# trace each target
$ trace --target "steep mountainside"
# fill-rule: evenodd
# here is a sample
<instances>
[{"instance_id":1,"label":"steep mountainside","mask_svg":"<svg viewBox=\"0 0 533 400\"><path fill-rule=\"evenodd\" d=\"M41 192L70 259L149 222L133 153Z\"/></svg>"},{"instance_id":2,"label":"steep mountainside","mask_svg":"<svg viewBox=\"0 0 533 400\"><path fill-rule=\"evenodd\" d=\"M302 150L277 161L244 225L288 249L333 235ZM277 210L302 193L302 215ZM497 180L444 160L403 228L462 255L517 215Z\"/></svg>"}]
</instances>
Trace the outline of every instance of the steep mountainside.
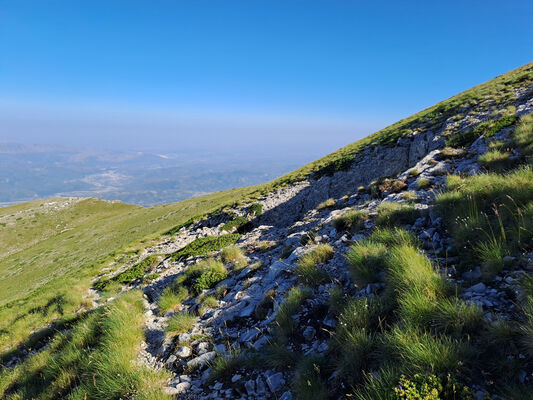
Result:
<instances>
[{"instance_id":1,"label":"steep mountainside","mask_svg":"<svg viewBox=\"0 0 533 400\"><path fill-rule=\"evenodd\" d=\"M0 394L7 399L95 398L274 399L528 399L533 389L533 271L533 64L529 64L443 102L266 185L227 192L163 207L143 209L127 205L68 199L31 203L2 210L3 236L0 285L5 285L0 329L5 344L0 375ZM26 337L27 332L54 323ZM39 213L40 206L54 211Z\"/></svg>"}]
</instances>

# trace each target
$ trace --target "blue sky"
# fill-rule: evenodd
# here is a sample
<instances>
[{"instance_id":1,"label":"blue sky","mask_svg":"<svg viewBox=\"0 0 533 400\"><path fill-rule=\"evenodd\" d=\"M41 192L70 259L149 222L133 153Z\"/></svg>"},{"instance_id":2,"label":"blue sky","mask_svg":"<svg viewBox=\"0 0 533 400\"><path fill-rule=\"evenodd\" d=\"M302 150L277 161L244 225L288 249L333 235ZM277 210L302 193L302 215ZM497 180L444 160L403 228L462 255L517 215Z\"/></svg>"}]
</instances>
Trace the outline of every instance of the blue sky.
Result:
<instances>
[{"instance_id":1,"label":"blue sky","mask_svg":"<svg viewBox=\"0 0 533 400\"><path fill-rule=\"evenodd\" d=\"M220 1L110 0L0 0L0 140L138 149L214 146L240 142L252 147L268 141L272 148L304 145L316 153L326 153L470 87L533 60L533 1L449 1L443 2L267 0Z\"/></svg>"}]
</instances>

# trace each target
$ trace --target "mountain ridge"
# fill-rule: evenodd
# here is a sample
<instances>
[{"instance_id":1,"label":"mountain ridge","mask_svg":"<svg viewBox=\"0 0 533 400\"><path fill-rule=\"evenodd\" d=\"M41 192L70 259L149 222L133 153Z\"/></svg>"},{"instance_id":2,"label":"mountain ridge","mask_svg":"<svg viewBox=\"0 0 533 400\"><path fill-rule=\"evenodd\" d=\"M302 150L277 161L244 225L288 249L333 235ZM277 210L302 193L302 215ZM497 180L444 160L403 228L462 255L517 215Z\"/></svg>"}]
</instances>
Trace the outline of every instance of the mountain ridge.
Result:
<instances>
[{"instance_id":1,"label":"mountain ridge","mask_svg":"<svg viewBox=\"0 0 533 400\"><path fill-rule=\"evenodd\" d=\"M508 317L528 330L527 300L516 312L508 310L517 296L529 296L520 291L521 275L527 275L532 251L525 239L532 233L525 216L531 215L531 112L533 110L533 62L425 110L268 184L223 192L181 203L132 212L117 234L130 229L142 230L122 240L122 249L138 239L129 252L111 245L99 252L99 259L84 276L84 284L94 288L62 306L83 315L88 310L115 306L105 305L118 292L117 307L138 307L146 321L135 328L146 333L141 345L140 371L127 368L123 373L134 378L137 398L391 398L399 387L413 387L419 391L429 384L443 400L452 396L446 391L446 373L465 399L488 395L495 398L520 398L504 394L489 379L499 380L496 371L505 368L480 349L493 324ZM29 367L28 361L42 352L28 351L54 339L56 329L74 335L78 322L59 312L56 299L37 319L18 326L17 336L13 327L1 326L3 337L11 339L2 360L0 393L16 398L16 387L24 396L41 392L31 385L18 382L12 371ZM34 219L35 206L21 205L0 215L0 223L15 230L20 221ZM523 360L513 378L517 385L528 389L531 357L507 348L501 356ZM62 388L72 399L90 393L94 398L106 398L102 388L89 388L83 378ZM31 302L23 303L24 293L0 309L4 320L20 324L18 318ZM467 187L475 188L481 198L498 207L495 213L481 201L477 218L458 212L469 206ZM494 370L483 371L490 379L475 373L478 361L468 355L461 346L470 346ZM41 337L25 339L29 327L56 321ZM510 207L501 193L512 195L519 213L507 211L500 204ZM499 217L505 236L494 230L496 227L482 215ZM472 236L472 231L492 232L494 241ZM104 382L110 378L104 370L90 370ZM430 348L427 354L409 352L409 348ZM450 216L465 218L467 229ZM36 301L34 314L39 315L43 306ZM125 219L125 212L110 216L117 220ZM151 379L139 378L148 367ZM453 295L447 287L454 284L459 294ZM365 260L372 256L374 273ZM80 236L73 241L94 239ZM362 320L350 319L353 312Z\"/></svg>"}]
</instances>

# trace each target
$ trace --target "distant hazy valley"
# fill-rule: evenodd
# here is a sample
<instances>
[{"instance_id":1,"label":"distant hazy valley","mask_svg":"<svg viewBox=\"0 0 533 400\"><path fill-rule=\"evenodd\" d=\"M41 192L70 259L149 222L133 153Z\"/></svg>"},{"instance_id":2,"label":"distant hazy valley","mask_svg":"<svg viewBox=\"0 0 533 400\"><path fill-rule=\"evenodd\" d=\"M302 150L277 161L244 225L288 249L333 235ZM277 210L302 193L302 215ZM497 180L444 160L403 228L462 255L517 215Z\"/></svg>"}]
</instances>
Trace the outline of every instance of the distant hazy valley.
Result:
<instances>
[{"instance_id":1,"label":"distant hazy valley","mask_svg":"<svg viewBox=\"0 0 533 400\"><path fill-rule=\"evenodd\" d=\"M45 145L29 145L13 143L0 143L0 206L42 198L59 196L94 197L109 200L116 200L146 206L173 202L220 190L262 183L282 175L315 158L317 154L298 155L285 153L269 154L263 156L247 152L237 153L210 153L195 151L163 153L126 152L103 150L91 150Z\"/></svg>"}]
</instances>

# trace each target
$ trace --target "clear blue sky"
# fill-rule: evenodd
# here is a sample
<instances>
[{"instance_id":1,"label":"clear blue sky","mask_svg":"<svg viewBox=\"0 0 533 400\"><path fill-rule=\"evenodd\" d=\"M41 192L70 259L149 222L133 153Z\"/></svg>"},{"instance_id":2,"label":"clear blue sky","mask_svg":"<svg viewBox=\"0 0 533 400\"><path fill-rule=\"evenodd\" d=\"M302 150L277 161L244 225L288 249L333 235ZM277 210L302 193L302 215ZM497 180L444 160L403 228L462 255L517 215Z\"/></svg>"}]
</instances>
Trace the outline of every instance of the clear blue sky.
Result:
<instances>
[{"instance_id":1,"label":"clear blue sky","mask_svg":"<svg viewBox=\"0 0 533 400\"><path fill-rule=\"evenodd\" d=\"M192 0L188 1L142 0L0 0L0 140L90 145L97 142L106 147L171 147L242 140L255 145L264 141L264 135L270 134L272 143L295 146L305 138L320 152L330 151L467 88L533 60L533 1L356 1Z\"/></svg>"}]
</instances>

